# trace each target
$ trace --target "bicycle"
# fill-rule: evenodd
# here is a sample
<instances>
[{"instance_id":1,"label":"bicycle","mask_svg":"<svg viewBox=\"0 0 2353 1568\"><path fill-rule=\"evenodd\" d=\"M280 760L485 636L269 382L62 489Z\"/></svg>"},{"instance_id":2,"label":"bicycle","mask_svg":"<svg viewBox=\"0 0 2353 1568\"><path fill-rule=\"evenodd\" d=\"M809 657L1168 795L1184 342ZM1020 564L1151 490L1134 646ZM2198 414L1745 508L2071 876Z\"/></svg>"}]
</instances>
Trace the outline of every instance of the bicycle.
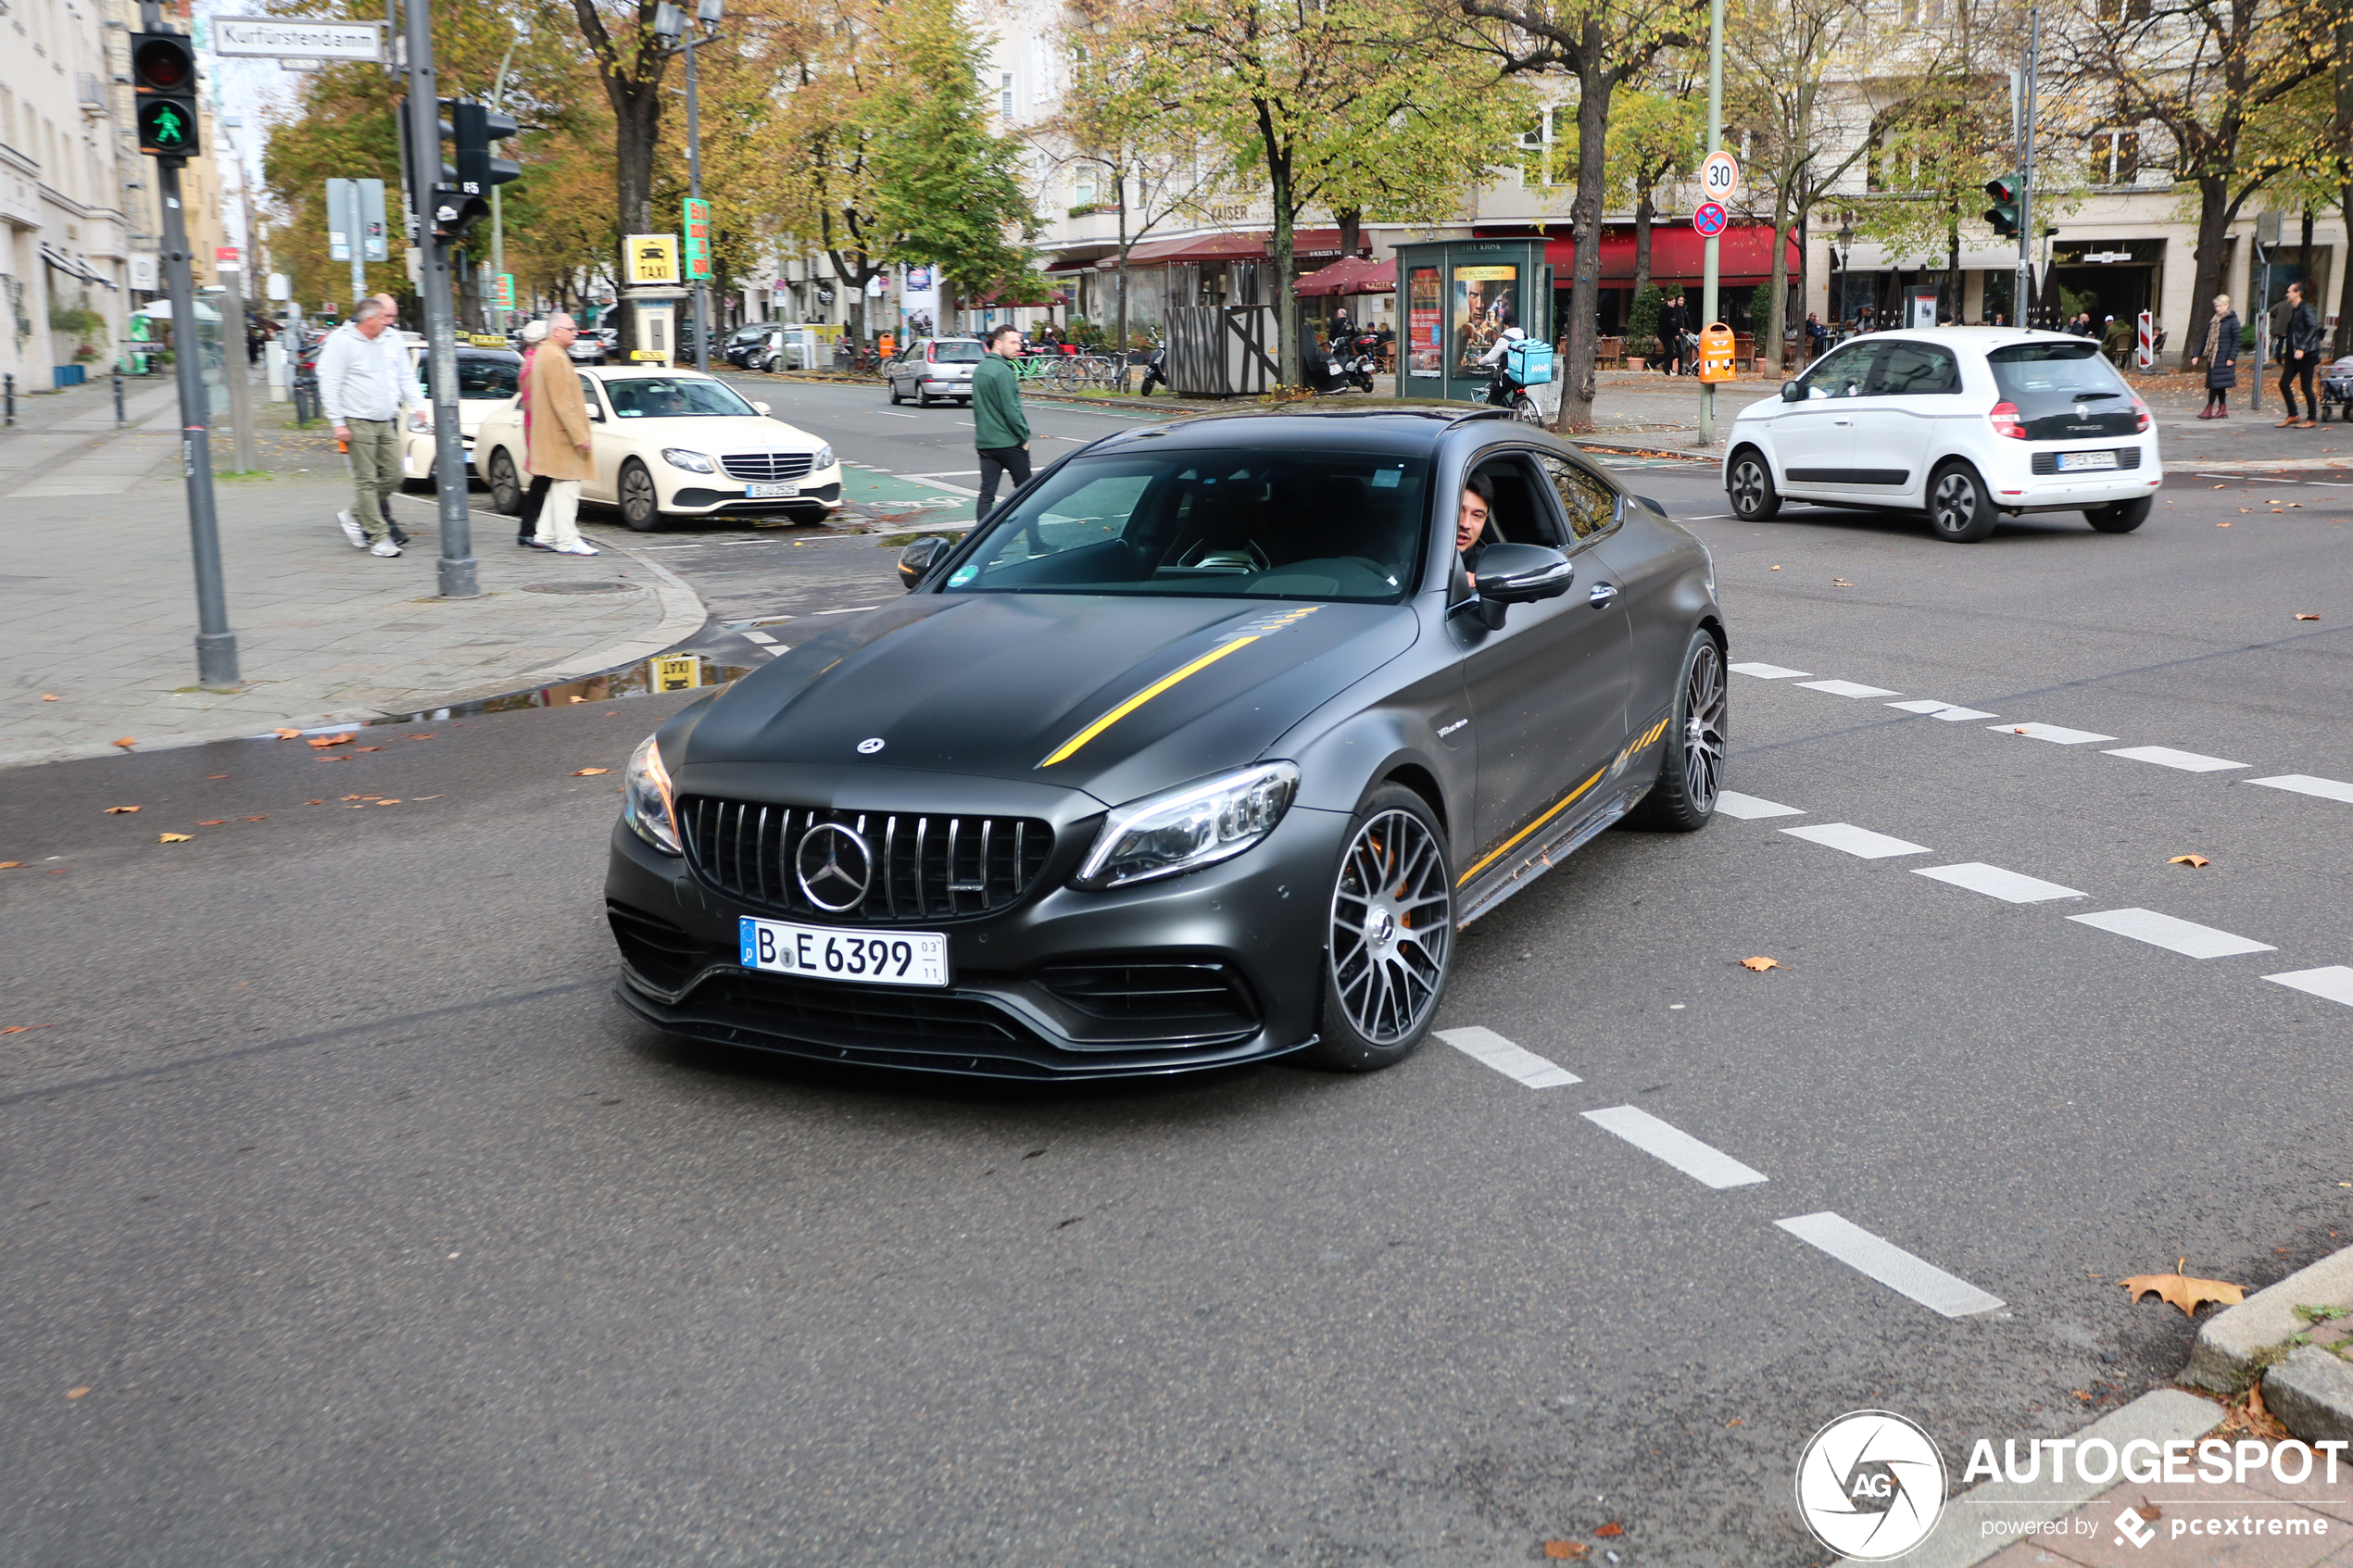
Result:
<instances>
[{"instance_id":1,"label":"bicycle","mask_svg":"<svg viewBox=\"0 0 2353 1568\"><path fill-rule=\"evenodd\" d=\"M1034 355L1018 358L1013 361L1017 380L1024 383L1045 382L1061 374L1060 367L1064 363L1064 357L1058 355Z\"/></svg>"},{"instance_id":2,"label":"bicycle","mask_svg":"<svg viewBox=\"0 0 2353 1568\"><path fill-rule=\"evenodd\" d=\"M848 370L853 373L871 373L879 371L882 358L876 350L867 345L845 343L837 347L834 355L836 369Z\"/></svg>"}]
</instances>

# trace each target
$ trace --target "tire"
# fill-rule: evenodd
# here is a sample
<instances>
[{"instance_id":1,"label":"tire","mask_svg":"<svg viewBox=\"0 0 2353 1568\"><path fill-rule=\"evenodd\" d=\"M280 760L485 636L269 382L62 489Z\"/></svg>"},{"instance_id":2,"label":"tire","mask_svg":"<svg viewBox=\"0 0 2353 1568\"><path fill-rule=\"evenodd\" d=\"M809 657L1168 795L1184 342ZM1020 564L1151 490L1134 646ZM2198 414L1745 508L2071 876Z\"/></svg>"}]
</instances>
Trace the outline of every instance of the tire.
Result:
<instances>
[{"instance_id":1,"label":"tire","mask_svg":"<svg viewBox=\"0 0 2353 1568\"><path fill-rule=\"evenodd\" d=\"M895 378L886 378L889 407L898 408L903 401Z\"/></svg>"},{"instance_id":2,"label":"tire","mask_svg":"<svg viewBox=\"0 0 2353 1568\"><path fill-rule=\"evenodd\" d=\"M1953 462L1938 470L1930 479L1928 489L1929 515L1931 529L1940 539L1957 544L1975 544L1988 537L1997 522L1995 508L1980 475L1967 463Z\"/></svg>"},{"instance_id":3,"label":"tire","mask_svg":"<svg viewBox=\"0 0 2353 1568\"><path fill-rule=\"evenodd\" d=\"M494 510L501 515L510 517L520 516L523 504L523 490L511 456L505 447L494 449L488 464L490 495Z\"/></svg>"},{"instance_id":4,"label":"tire","mask_svg":"<svg viewBox=\"0 0 2353 1568\"><path fill-rule=\"evenodd\" d=\"M1512 417L1517 423L1541 427L1543 421L1541 411L1533 399L1523 394L1516 396L1512 406Z\"/></svg>"},{"instance_id":5,"label":"tire","mask_svg":"<svg viewBox=\"0 0 2353 1568\"><path fill-rule=\"evenodd\" d=\"M1781 502L1772 479L1770 468L1763 455L1753 447L1744 447L1735 456L1727 483L1728 499L1735 514L1745 521L1769 521L1778 516Z\"/></svg>"},{"instance_id":6,"label":"tire","mask_svg":"<svg viewBox=\"0 0 2353 1568\"><path fill-rule=\"evenodd\" d=\"M930 394L918 383L914 395L915 406L919 408L929 408L932 405L933 400Z\"/></svg>"},{"instance_id":7,"label":"tire","mask_svg":"<svg viewBox=\"0 0 2353 1568\"><path fill-rule=\"evenodd\" d=\"M1453 929L1452 874L1443 833L1426 802L1410 789L1387 783L1375 788L1352 817L1328 901L1320 1039L1298 1058L1303 1065L1334 1072L1369 1072L1390 1067L1408 1057L1426 1036L1437 1014L1450 967Z\"/></svg>"},{"instance_id":8,"label":"tire","mask_svg":"<svg viewBox=\"0 0 2353 1568\"><path fill-rule=\"evenodd\" d=\"M2086 520L2094 529L2106 533L2122 533L2133 531L2146 520L2152 508L2152 497L2143 496L2088 509L2084 513Z\"/></svg>"},{"instance_id":9,"label":"tire","mask_svg":"<svg viewBox=\"0 0 2353 1568\"><path fill-rule=\"evenodd\" d=\"M1657 781L1629 816L1633 825L1660 831L1692 832L1707 825L1719 797L1729 729L1729 694L1722 651L1705 629L1693 632L1680 666L1676 700L1663 745Z\"/></svg>"},{"instance_id":10,"label":"tire","mask_svg":"<svg viewBox=\"0 0 2353 1568\"><path fill-rule=\"evenodd\" d=\"M624 462L618 476L617 492L623 522L635 533L653 533L661 530L662 519L659 508L659 495L649 472L640 459L632 458Z\"/></svg>"}]
</instances>

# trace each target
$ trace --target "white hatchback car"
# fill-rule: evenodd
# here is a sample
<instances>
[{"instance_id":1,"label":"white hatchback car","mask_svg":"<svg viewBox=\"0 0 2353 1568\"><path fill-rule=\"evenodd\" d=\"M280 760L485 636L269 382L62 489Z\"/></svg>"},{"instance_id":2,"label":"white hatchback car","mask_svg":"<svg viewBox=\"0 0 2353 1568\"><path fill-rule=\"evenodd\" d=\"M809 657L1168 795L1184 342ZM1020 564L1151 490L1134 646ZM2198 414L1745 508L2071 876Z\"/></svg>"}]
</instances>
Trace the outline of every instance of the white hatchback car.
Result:
<instances>
[{"instance_id":1,"label":"white hatchback car","mask_svg":"<svg viewBox=\"0 0 2353 1568\"><path fill-rule=\"evenodd\" d=\"M2026 329L1967 327L1872 333L1841 345L1771 397L1744 408L1731 425L1721 471L1732 509L1743 520L1771 519L1786 498L1828 506L1925 511L1937 536L1958 544L1982 541L2004 515L2079 509L2102 533L2127 533L2145 521L2162 480L2154 422L2146 405L2119 376L2092 340Z\"/></svg>"}]
</instances>

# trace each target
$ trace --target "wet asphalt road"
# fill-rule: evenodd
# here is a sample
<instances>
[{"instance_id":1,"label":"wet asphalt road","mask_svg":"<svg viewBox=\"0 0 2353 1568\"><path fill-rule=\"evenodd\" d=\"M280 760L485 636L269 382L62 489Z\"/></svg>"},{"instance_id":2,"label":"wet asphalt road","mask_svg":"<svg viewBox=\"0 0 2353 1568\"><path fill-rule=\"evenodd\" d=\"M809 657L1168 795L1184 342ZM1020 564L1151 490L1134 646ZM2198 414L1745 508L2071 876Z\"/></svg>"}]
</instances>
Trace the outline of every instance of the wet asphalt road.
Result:
<instances>
[{"instance_id":1,"label":"wet asphalt road","mask_svg":"<svg viewBox=\"0 0 2353 1568\"><path fill-rule=\"evenodd\" d=\"M1707 475L1659 470L1638 478L1715 546L1738 660L1804 672L1735 679L1733 788L1798 814L1718 822L1695 836L1610 833L1466 935L1441 1027L1486 1026L1582 1080L1534 1090L1437 1041L1391 1073L1347 1080L1276 1066L1175 1084L1045 1092L820 1073L663 1040L616 1006L598 896L615 773L674 696L374 730L344 762L262 741L17 771L0 813L11 962L0 1045L0 1561L31 1563L1516 1563L1566 1537L1639 1564L1818 1562L1787 1499L1797 1450L1824 1420L1867 1404L1911 1415L1945 1445L2069 1431L2174 1374L2190 1331L2172 1308L2129 1302L2115 1279L2171 1265L2259 1285L2353 1236L2348 1009L2262 977L2353 961L2353 804L2248 782L2290 774L2348 780L2349 489L2175 477L2147 528L2116 539L2055 517L1954 548L1906 521L1800 510L1769 526L1730 522ZM1831 1210L2005 1303L1949 1320L1794 1239L1774 1221ZM1635 1106L1768 1178L1716 1191L1585 1118ZM2066 918L2135 907L2272 947L2200 960ZM777 596L838 557L842 602L887 582L887 551L849 543L769 549ZM2017 906L1914 872L1980 861L2082 894ZM1781 831L1842 822L1923 848L1870 860ZM2108 753L2153 745L2246 766L2194 773ZM1931 697L1994 716L1954 722L1886 706ZM2017 723L2111 737L2062 746Z\"/></svg>"}]
</instances>

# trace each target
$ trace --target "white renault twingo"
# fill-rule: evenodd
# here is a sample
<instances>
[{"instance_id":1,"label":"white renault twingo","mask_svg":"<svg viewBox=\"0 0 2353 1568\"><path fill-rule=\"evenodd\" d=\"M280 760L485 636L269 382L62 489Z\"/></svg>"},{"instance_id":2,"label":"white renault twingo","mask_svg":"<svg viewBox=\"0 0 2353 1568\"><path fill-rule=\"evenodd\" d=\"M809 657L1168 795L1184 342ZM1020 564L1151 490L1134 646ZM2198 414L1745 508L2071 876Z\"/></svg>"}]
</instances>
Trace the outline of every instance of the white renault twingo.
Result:
<instances>
[{"instance_id":1,"label":"white renault twingo","mask_svg":"<svg viewBox=\"0 0 2353 1568\"><path fill-rule=\"evenodd\" d=\"M2078 509L2100 532L2128 533L2145 521L2162 481L2154 420L2146 406L2086 338L2026 329L1963 327L1869 334L1841 345L1771 397L1744 408L1730 427L1722 474L1733 511L1743 520L1770 519L1785 498L1829 506L1924 511L1938 536L1960 544L1985 539L2002 516Z\"/></svg>"}]
</instances>

